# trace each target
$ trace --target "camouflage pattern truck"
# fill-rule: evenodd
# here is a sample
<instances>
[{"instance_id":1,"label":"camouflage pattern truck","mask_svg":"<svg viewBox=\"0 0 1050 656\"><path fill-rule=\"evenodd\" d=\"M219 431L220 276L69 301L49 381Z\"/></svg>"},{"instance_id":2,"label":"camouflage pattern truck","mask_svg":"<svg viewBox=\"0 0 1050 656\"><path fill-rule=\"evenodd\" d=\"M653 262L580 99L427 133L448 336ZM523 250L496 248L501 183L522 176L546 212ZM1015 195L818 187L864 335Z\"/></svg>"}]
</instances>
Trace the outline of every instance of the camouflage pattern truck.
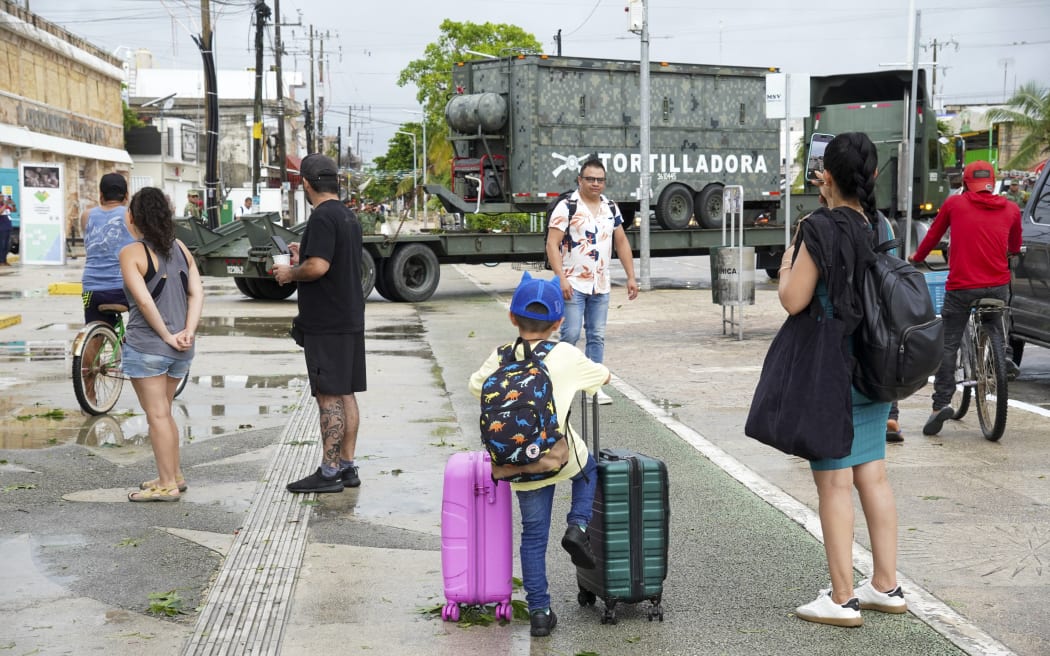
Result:
<instances>
[{"instance_id":1,"label":"camouflage pattern truck","mask_svg":"<svg viewBox=\"0 0 1050 656\"><path fill-rule=\"evenodd\" d=\"M454 152L451 189L429 184L426 191L439 197L449 212L540 212L562 192L574 188L581 162L592 154L600 158L607 170L606 194L618 203L629 221L639 210L637 190L641 173L639 63L631 61L526 55L498 59L466 61L453 69L455 93L445 108ZM655 62L650 70L652 204L657 222L663 229L721 228L723 185L743 185L746 221L764 213L775 218L780 198L780 142L778 121L766 119L765 76L771 69Z\"/></svg>"}]
</instances>

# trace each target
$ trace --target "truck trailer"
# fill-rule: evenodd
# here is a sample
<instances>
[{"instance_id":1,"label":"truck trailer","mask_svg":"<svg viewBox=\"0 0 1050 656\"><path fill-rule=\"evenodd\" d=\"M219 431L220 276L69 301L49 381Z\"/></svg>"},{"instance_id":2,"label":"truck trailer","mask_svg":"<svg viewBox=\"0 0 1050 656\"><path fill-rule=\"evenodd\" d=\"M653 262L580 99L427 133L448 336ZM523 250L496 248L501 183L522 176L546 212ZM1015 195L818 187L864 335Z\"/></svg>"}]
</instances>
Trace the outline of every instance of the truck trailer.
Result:
<instances>
[{"instance_id":1,"label":"truck trailer","mask_svg":"<svg viewBox=\"0 0 1050 656\"><path fill-rule=\"evenodd\" d=\"M629 223L639 209L638 188L641 171L639 65L636 61L523 55L497 59L465 61L454 67L452 78L456 92L445 108L453 150L451 190L440 185L426 185L427 192L438 197L449 212L464 213L542 212L554 197L575 187L581 163L589 157L599 157L607 169L606 195L617 202ZM672 63L651 64L650 165L656 222L664 229L721 228L723 186L743 185L745 220L764 214L774 217L779 206L781 171L779 121L766 119L765 75L775 69Z\"/></svg>"}]
</instances>

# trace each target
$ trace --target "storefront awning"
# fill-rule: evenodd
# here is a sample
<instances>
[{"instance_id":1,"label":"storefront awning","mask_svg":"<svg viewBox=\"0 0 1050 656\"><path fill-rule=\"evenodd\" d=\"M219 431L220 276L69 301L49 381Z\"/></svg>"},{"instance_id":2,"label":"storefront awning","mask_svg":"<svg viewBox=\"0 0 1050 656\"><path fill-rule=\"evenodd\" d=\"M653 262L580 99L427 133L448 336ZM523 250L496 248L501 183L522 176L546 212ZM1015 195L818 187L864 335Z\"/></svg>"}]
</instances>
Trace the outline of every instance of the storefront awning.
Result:
<instances>
[{"instance_id":1,"label":"storefront awning","mask_svg":"<svg viewBox=\"0 0 1050 656\"><path fill-rule=\"evenodd\" d=\"M16 126L0 124L0 144L23 149L51 152L93 160L129 164L133 162L126 150L106 147L38 133Z\"/></svg>"}]
</instances>

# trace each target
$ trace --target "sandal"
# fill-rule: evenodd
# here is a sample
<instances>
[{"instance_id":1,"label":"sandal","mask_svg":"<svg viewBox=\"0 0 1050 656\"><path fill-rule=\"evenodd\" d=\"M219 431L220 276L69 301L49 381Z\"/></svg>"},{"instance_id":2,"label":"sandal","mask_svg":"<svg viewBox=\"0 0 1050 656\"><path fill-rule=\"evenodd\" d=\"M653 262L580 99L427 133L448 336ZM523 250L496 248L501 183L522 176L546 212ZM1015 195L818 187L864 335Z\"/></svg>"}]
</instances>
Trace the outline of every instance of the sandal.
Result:
<instances>
[{"instance_id":1,"label":"sandal","mask_svg":"<svg viewBox=\"0 0 1050 656\"><path fill-rule=\"evenodd\" d=\"M164 488L160 487L151 487L142 491L133 491L128 494L128 500L132 502L168 502L179 501L181 497L180 493L177 487Z\"/></svg>"},{"instance_id":2,"label":"sandal","mask_svg":"<svg viewBox=\"0 0 1050 656\"><path fill-rule=\"evenodd\" d=\"M160 487L160 483L159 478L140 483L139 489L144 490ZM188 488L184 477L176 477L176 481L179 492L185 492Z\"/></svg>"}]
</instances>

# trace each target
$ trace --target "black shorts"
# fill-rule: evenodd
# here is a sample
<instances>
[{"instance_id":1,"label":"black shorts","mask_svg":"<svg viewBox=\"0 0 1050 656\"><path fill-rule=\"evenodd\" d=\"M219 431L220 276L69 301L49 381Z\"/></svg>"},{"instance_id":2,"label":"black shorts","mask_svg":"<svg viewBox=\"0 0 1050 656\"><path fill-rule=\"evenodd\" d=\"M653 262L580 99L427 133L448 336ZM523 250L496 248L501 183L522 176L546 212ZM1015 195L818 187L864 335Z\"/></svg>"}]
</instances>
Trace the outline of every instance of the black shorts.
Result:
<instances>
[{"instance_id":1,"label":"black shorts","mask_svg":"<svg viewBox=\"0 0 1050 656\"><path fill-rule=\"evenodd\" d=\"M103 313L98 310L98 305L109 304L119 304L127 306L128 302L123 288L106 290L84 291L82 297L84 308L85 324L94 321L101 321L115 327L116 317L111 313Z\"/></svg>"},{"instance_id":2,"label":"black shorts","mask_svg":"<svg viewBox=\"0 0 1050 656\"><path fill-rule=\"evenodd\" d=\"M347 395L366 390L364 333L343 334L305 334L303 345L312 395Z\"/></svg>"}]
</instances>

